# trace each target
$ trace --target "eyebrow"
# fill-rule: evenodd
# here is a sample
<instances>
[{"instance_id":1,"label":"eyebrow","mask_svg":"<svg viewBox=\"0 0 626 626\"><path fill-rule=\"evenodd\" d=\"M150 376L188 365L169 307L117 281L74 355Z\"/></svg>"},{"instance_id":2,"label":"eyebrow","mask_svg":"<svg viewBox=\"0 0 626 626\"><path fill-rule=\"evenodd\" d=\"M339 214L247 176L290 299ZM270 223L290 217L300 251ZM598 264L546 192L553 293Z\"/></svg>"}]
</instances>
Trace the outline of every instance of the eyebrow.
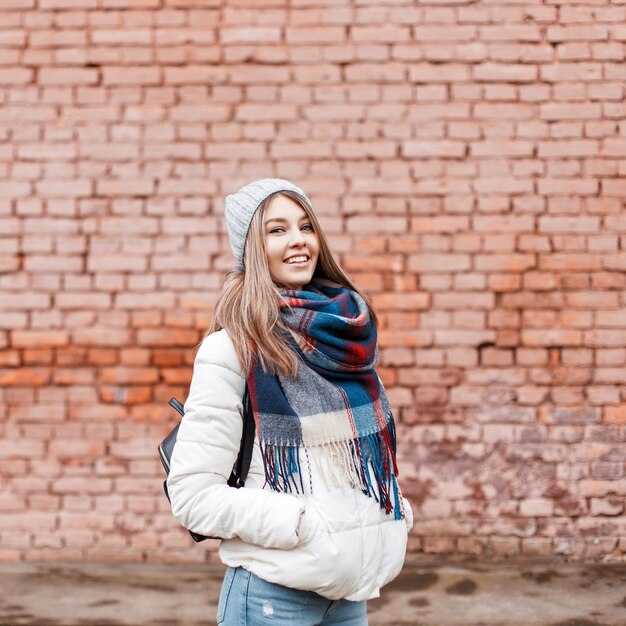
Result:
<instances>
[{"instance_id":1,"label":"eyebrow","mask_svg":"<svg viewBox=\"0 0 626 626\"><path fill-rule=\"evenodd\" d=\"M282 223L289 221L285 218L271 218L267 220L266 220L265 224L267 225L271 222L284 222ZM309 219L307 215L304 215L297 220L300 221Z\"/></svg>"}]
</instances>

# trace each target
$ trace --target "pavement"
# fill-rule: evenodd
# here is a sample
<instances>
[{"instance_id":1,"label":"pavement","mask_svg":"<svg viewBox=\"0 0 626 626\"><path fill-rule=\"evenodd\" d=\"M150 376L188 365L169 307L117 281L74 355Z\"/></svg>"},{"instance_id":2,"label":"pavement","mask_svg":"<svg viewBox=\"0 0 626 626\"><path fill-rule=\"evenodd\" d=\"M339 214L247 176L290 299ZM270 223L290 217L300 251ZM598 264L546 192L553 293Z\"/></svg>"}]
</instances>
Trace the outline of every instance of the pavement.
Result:
<instances>
[{"instance_id":1,"label":"pavement","mask_svg":"<svg viewBox=\"0 0 626 626\"><path fill-rule=\"evenodd\" d=\"M469 564L440 563L408 565L396 579L383 589L382 596L368 603L369 623L373 626L626 626L626 564L532 562L504 563L474 563ZM181 565L23 562L19 563L0 563L0 626L213 626L223 568L211 565Z\"/></svg>"}]
</instances>

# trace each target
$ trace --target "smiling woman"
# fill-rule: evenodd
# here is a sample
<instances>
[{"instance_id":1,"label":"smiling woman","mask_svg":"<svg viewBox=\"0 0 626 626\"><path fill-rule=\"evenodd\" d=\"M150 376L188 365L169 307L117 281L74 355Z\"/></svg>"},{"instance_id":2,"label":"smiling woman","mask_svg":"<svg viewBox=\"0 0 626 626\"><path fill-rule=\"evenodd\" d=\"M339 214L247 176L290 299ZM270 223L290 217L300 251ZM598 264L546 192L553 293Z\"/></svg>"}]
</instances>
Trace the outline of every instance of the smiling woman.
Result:
<instances>
[{"instance_id":1,"label":"smiling woman","mask_svg":"<svg viewBox=\"0 0 626 626\"><path fill-rule=\"evenodd\" d=\"M190 389L171 460L168 488L175 517L188 529L201 535L223 537L218 555L227 567L218 607L217 622L224 625L341 624L356 626L367 624L366 600L378 596L381 588L401 571L412 517L409 503L402 497L397 479L395 423L383 385L375 370L377 355L377 320L374 311L335 260L308 197L297 185L281 179L264 179L251 183L225 199L225 212L229 239L237 264L227 277L211 326L197 353ZM236 490L225 483L237 456L242 429L242 396L248 387L257 435L245 487Z\"/></svg>"}]
</instances>

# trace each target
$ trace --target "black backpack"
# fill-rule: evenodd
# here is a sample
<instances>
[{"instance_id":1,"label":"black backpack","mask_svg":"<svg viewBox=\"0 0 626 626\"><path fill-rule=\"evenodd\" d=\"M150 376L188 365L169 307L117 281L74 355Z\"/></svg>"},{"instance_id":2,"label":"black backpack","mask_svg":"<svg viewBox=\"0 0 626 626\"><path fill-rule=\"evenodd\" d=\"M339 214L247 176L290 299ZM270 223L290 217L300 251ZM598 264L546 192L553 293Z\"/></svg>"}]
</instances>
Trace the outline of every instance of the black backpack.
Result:
<instances>
[{"instance_id":1,"label":"black backpack","mask_svg":"<svg viewBox=\"0 0 626 626\"><path fill-rule=\"evenodd\" d=\"M244 486L250 465L255 435L255 427L252 408L247 383L242 401L244 410L242 435L239 452L234 466L227 483L230 487L239 488ZM166 473L169 475L171 456L176 442L180 421L163 440L158 447L158 453ZM171 398L168 404L174 408L180 415L184 417L184 405L175 398ZM188 531L195 542L201 542L209 537ZM167 479L163 484L166 497L170 500L167 485Z\"/></svg>"}]
</instances>

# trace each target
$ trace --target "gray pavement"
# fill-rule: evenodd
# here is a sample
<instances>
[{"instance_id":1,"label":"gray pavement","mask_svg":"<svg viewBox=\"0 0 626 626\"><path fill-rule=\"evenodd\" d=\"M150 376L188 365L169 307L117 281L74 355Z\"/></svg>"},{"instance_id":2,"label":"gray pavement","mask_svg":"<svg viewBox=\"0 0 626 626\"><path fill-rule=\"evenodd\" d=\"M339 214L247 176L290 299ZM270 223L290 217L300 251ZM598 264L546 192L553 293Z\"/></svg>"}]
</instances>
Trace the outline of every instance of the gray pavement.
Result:
<instances>
[{"instance_id":1,"label":"gray pavement","mask_svg":"<svg viewBox=\"0 0 626 626\"><path fill-rule=\"evenodd\" d=\"M455 626L626 626L626 566L594 563L567 564L528 562L509 564L478 563L407 566L395 581L383 589L382 597L368 603L370 625ZM178 565L73 563L0 563L0 626L205 626L213 624L223 568L209 565Z\"/></svg>"}]
</instances>

